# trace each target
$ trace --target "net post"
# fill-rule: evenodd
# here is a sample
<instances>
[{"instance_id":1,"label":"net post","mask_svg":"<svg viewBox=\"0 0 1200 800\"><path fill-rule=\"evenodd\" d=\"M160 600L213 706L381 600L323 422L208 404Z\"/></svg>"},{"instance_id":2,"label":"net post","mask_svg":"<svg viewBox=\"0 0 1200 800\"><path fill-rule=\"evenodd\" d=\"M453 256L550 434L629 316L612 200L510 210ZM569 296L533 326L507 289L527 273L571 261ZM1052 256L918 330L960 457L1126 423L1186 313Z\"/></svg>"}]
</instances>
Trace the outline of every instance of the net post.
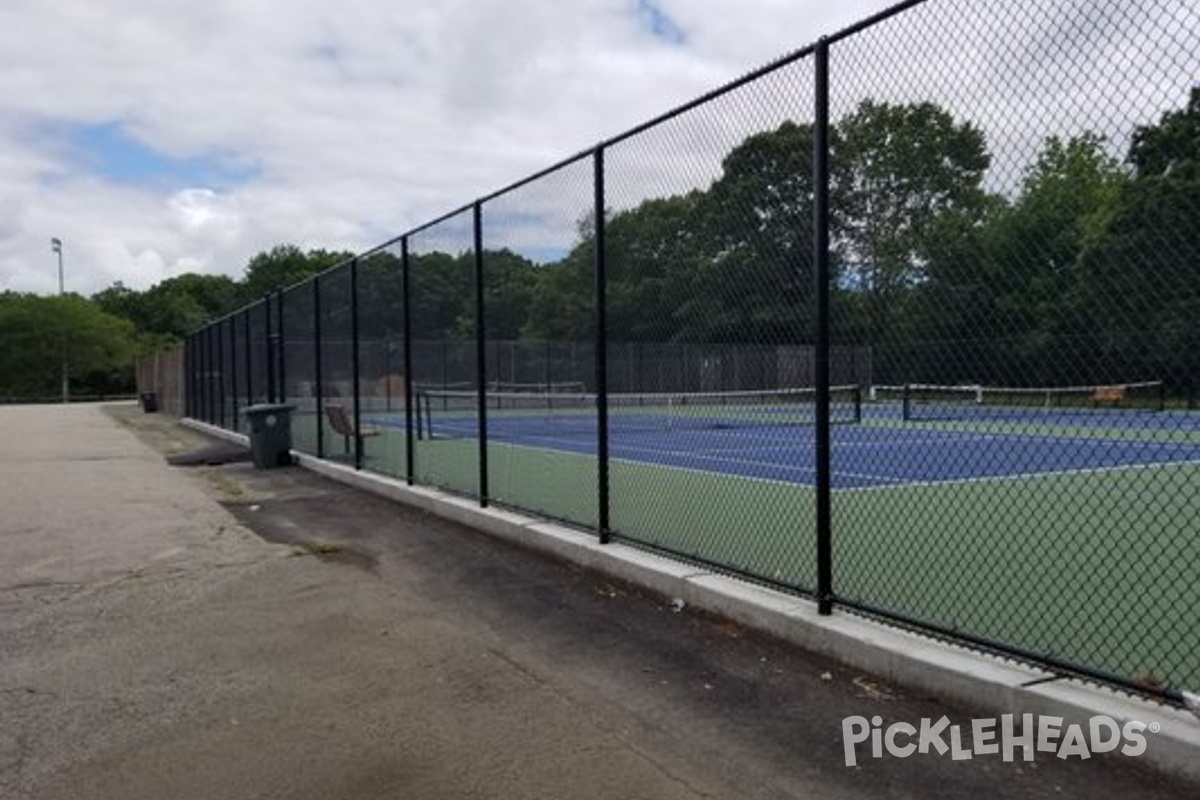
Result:
<instances>
[{"instance_id":1,"label":"net post","mask_svg":"<svg viewBox=\"0 0 1200 800\"><path fill-rule=\"evenodd\" d=\"M815 56L814 131L813 140L814 228L814 247L816 315L815 345L816 349L815 379L816 389L815 439L817 595L819 615L831 615L833 602L831 522L830 315L829 202L829 41L823 38L816 43Z\"/></svg>"},{"instance_id":2,"label":"net post","mask_svg":"<svg viewBox=\"0 0 1200 800\"><path fill-rule=\"evenodd\" d=\"M611 541L610 518L609 433L608 404L607 346L608 333L607 326L605 228L605 175L603 146L598 146L594 152L594 226L595 318L596 322L595 361L597 432L597 479L598 531L600 544L607 544Z\"/></svg>"},{"instance_id":3,"label":"net post","mask_svg":"<svg viewBox=\"0 0 1200 800\"><path fill-rule=\"evenodd\" d=\"M406 483L411 486L415 482L414 403L412 373L412 334L410 288L410 265L408 237L404 236L400 239L401 255L402 311L403 360L405 407L406 468ZM415 421L419 423L419 416Z\"/></svg>"},{"instance_id":4,"label":"net post","mask_svg":"<svg viewBox=\"0 0 1200 800\"><path fill-rule=\"evenodd\" d=\"M480 507L487 507L489 491L488 482L488 438L486 397L487 393L486 380L486 337L484 283L484 269L482 223L482 201L477 201L472 205L473 217L474 286L475 296L477 420L477 428L479 443L478 486Z\"/></svg>"},{"instance_id":5,"label":"net post","mask_svg":"<svg viewBox=\"0 0 1200 800\"><path fill-rule=\"evenodd\" d=\"M322 358L322 319L320 281L320 275L315 275L312 280L312 294L314 329L314 369L316 412L317 446L317 457L323 459L325 455L324 446L324 382Z\"/></svg>"},{"instance_id":6,"label":"net post","mask_svg":"<svg viewBox=\"0 0 1200 800\"><path fill-rule=\"evenodd\" d=\"M409 426L409 439L425 439L425 422L422 422L421 406L427 402L424 393L418 393L413 399L413 408L410 419ZM409 486L412 486L414 478L412 470L408 470L408 476Z\"/></svg>"},{"instance_id":7,"label":"net post","mask_svg":"<svg viewBox=\"0 0 1200 800\"><path fill-rule=\"evenodd\" d=\"M351 355L351 370L354 431L361 431L360 382L359 302L358 293L358 258L354 258L349 262L350 293ZM354 435L354 466L356 470L362 469L363 455L363 436Z\"/></svg>"}]
</instances>

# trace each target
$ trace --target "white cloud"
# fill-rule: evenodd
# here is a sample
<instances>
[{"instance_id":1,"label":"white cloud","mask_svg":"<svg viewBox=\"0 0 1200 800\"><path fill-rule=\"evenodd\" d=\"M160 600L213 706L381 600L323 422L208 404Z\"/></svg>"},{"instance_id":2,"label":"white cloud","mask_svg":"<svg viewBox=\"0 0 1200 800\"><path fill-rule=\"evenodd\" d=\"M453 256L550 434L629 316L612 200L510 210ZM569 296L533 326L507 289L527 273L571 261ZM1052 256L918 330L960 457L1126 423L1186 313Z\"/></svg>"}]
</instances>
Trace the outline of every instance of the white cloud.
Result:
<instances>
[{"instance_id":1,"label":"white cloud","mask_svg":"<svg viewBox=\"0 0 1200 800\"><path fill-rule=\"evenodd\" d=\"M653 35L633 0L526 0L419 0L393 5L371 0L299 0L285 5L239 0L62 0L8 0L0 8L0 217L0 289L53 292L57 283L48 238L58 235L68 243L68 288L91 294L118 280L139 289L185 270L239 275L250 256L277 243L360 251L590 146L888 5L888 0L830 3L813 0L655 0L684 36L678 45ZM91 174L40 131L79 123L116 123L131 139L170 159L214 159L246 177L219 185L112 182ZM735 107L663 139L671 157L645 159L646 179L665 189L701 181L714 170L720 148L784 113L767 101L758 109ZM691 155L678 146L686 140L701 148Z\"/></svg>"},{"instance_id":2,"label":"white cloud","mask_svg":"<svg viewBox=\"0 0 1200 800\"><path fill-rule=\"evenodd\" d=\"M55 264L47 242L52 235L64 238L68 288L90 294L118 280L138 289L187 270L238 275L252 254L278 243L362 250L610 136L818 36L831 4L748 0L733 15L723 2L657 3L686 33L683 47L659 40L640 23L634 0L534 0L518 4L469 0L381 4L373 0L271 4L233 0L109 0L105 2L12 0L0 8L0 98L5 122L0 127L0 289L55 292ZM226 186L113 183L89 174L38 131L79 123L117 123L130 138L167 158L221 158L248 169L249 179ZM885 5L882 0L842 4L843 21ZM796 6L818 16L806 24Z\"/></svg>"}]
</instances>

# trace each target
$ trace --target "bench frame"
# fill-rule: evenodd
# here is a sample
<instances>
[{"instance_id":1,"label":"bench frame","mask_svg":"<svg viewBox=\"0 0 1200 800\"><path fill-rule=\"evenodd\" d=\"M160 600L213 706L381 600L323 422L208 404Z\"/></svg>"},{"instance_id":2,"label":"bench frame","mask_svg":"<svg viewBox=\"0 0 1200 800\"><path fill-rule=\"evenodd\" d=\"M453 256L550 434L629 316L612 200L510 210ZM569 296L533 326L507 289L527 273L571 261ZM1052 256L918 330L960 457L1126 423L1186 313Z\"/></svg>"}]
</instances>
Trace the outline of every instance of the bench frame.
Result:
<instances>
[{"instance_id":1,"label":"bench frame","mask_svg":"<svg viewBox=\"0 0 1200 800\"><path fill-rule=\"evenodd\" d=\"M1113 385L1109 386L1098 386L1095 390L1092 397L1093 405L1097 407L1106 404L1117 406L1123 403L1126 398L1126 387L1119 385Z\"/></svg>"},{"instance_id":2,"label":"bench frame","mask_svg":"<svg viewBox=\"0 0 1200 800\"><path fill-rule=\"evenodd\" d=\"M344 405L339 403L329 403L324 406L326 416L331 426L335 432L343 436L344 442L344 451L346 455L352 455L350 440L355 439L356 448L361 447L364 439L380 435L381 431L377 428L371 427L361 427L356 431L352 421L347 413Z\"/></svg>"}]
</instances>

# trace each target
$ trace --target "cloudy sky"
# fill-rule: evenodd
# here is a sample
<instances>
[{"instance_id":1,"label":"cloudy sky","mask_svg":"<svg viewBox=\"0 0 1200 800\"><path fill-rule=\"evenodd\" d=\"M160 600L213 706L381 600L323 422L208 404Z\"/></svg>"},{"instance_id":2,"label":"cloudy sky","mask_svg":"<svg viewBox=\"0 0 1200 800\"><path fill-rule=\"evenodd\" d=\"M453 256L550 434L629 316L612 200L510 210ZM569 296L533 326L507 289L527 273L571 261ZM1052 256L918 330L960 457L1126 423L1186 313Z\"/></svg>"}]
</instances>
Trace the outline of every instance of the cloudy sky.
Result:
<instances>
[{"instance_id":1,"label":"cloudy sky","mask_svg":"<svg viewBox=\"0 0 1200 800\"><path fill-rule=\"evenodd\" d=\"M63 239L67 290L91 294L119 281L139 290L181 272L240 274L250 256L277 243L360 251L551 164L890 4L887 0L527 0L517 3L498 0L296 0L286 3L249 0L7 0L0 7L0 289L47 294L57 291L57 266L49 239Z\"/></svg>"}]
</instances>

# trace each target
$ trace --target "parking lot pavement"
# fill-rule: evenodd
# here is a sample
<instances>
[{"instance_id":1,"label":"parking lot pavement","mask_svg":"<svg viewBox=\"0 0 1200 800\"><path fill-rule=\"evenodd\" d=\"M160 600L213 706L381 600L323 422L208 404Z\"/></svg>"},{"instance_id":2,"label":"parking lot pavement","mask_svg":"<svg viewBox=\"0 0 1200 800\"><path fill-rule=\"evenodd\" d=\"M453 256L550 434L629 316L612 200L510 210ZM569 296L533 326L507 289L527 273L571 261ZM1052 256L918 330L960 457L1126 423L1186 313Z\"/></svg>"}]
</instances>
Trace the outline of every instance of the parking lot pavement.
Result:
<instances>
[{"instance_id":1,"label":"parking lot pavement","mask_svg":"<svg viewBox=\"0 0 1200 800\"><path fill-rule=\"evenodd\" d=\"M978 711L939 703L730 623L587 571L533 553L294 468L260 471L244 461L184 468L167 466L164 455L198 449L208 441L170 419L128 406L0 407L0 544L0 798L40 798L621 798L1196 797L1198 787L1154 773L1132 757L1059 758L1040 752L1032 763L932 755L872 758L869 743L857 747L857 766L847 767L842 722L852 715L918 724L945 716L968 731Z\"/></svg>"}]
</instances>

